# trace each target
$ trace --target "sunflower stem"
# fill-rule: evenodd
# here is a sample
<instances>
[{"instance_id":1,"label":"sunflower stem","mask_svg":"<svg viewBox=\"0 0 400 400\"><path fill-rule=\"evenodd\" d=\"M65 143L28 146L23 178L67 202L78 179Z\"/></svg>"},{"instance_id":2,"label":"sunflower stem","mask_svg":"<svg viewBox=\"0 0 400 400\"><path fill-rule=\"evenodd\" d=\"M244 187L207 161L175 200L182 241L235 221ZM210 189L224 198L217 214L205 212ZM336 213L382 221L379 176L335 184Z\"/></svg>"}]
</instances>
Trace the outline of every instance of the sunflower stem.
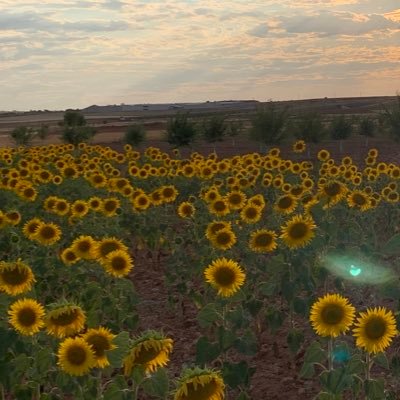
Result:
<instances>
[{"instance_id":1,"label":"sunflower stem","mask_svg":"<svg viewBox=\"0 0 400 400\"><path fill-rule=\"evenodd\" d=\"M368 351L366 354L366 381L370 381L370 377L371 363L371 359L370 354Z\"/></svg>"},{"instance_id":2,"label":"sunflower stem","mask_svg":"<svg viewBox=\"0 0 400 400\"><path fill-rule=\"evenodd\" d=\"M102 371L100 368L97 375L97 400L102 400L103 398L102 381Z\"/></svg>"},{"instance_id":3,"label":"sunflower stem","mask_svg":"<svg viewBox=\"0 0 400 400\"><path fill-rule=\"evenodd\" d=\"M333 370L333 338L334 337L330 336L328 342L328 370L331 371Z\"/></svg>"}]
</instances>

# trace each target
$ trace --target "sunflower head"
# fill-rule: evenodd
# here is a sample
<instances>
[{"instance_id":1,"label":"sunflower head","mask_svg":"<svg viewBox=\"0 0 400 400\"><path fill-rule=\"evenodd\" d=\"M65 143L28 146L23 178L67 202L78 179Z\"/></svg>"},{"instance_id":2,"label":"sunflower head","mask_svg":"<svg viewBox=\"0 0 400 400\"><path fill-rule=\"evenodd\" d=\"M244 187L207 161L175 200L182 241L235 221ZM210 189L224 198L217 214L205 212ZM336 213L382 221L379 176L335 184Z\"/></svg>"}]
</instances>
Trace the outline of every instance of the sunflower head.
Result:
<instances>
[{"instance_id":1,"label":"sunflower head","mask_svg":"<svg viewBox=\"0 0 400 400\"><path fill-rule=\"evenodd\" d=\"M80 258L88 260L94 259L96 257L96 253L97 243L92 236L86 235L80 235L78 238L74 239L70 247L73 252Z\"/></svg>"},{"instance_id":2,"label":"sunflower head","mask_svg":"<svg viewBox=\"0 0 400 400\"><path fill-rule=\"evenodd\" d=\"M61 338L79 333L84 327L86 320L86 316L83 310L77 305L70 303L58 303L51 306L51 310L46 315L45 321L47 332L51 335Z\"/></svg>"},{"instance_id":3,"label":"sunflower head","mask_svg":"<svg viewBox=\"0 0 400 400\"><path fill-rule=\"evenodd\" d=\"M34 299L30 299L24 298L25 299L20 299L13 303L8 311L10 324L22 335L33 335L38 332L44 325L43 318L45 314L43 306Z\"/></svg>"},{"instance_id":4,"label":"sunflower head","mask_svg":"<svg viewBox=\"0 0 400 400\"><path fill-rule=\"evenodd\" d=\"M177 212L178 214L181 218L189 218L193 216L195 212L195 208L193 204L191 202L187 201L183 202L178 206Z\"/></svg>"},{"instance_id":5,"label":"sunflower head","mask_svg":"<svg viewBox=\"0 0 400 400\"><path fill-rule=\"evenodd\" d=\"M174 396L174 400L223 400L225 397L224 389L226 388L220 373L210 369L201 369L196 367L196 368L184 370L177 383L177 387Z\"/></svg>"},{"instance_id":6,"label":"sunflower head","mask_svg":"<svg viewBox=\"0 0 400 400\"><path fill-rule=\"evenodd\" d=\"M32 271L30 267L19 259L13 262L8 262L0 261L0 291L3 291L9 295L14 296L24 293L32 289L32 284L36 281Z\"/></svg>"},{"instance_id":7,"label":"sunflower head","mask_svg":"<svg viewBox=\"0 0 400 400\"><path fill-rule=\"evenodd\" d=\"M355 313L355 308L349 303L347 299L337 294L328 294L323 297L318 299L311 308L310 317L311 324L318 335L336 337L345 332L349 329L353 322Z\"/></svg>"},{"instance_id":8,"label":"sunflower head","mask_svg":"<svg viewBox=\"0 0 400 400\"><path fill-rule=\"evenodd\" d=\"M165 366L169 360L169 355L173 347L173 340L164 336L163 334L153 331L148 331L134 339L130 347L130 351L124 360L124 373L127 377L131 374L132 370L135 366L142 366L146 372L154 372L157 368Z\"/></svg>"},{"instance_id":9,"label":"sunflower head","mask_svg":"<svg viewBox=\"0 0 400 400\"><path fill-rule=\"evenodd\" d=\"M85 334L82 335L83 339L91 346L94 353L96 366L100 368L104 368L111 364L108 360L106 351L112 350L117 347L113 344L113 340L116 336L108 329L103 327L100 327L95 329L92 328L87 330Z\"/></svg>"},{"instance_id":10,"label":"sunflower head","mask_svg":"<svg viewBox=\"0 0 400 400\"><path fill-rule=\"evenodd\" d=\"M277 245L276 241L277 237L276 232L264 229L253 231L250 237L249 245L250 249L256 252L263 253L270 252L276 249Z\"/></svg>"},{"instance_id":11,"label":"sunflower head","mask_svg":"<svg viewBox=\"0 0 400 400\"><path fill-rule=\"evenodd\" d=\"M106 258L99 260L105 269L107 273L113 276L118 277L123 277L129 274L134 265L131 257L126 251L122 250L114 250L107 254Z\"/></svg>"},{"instance_id":12,"label":"sunflower head","mask_svg":"<svg viewBox=\"0 0 400 400\"><path fill-rule=\"evenodd\" d=\"M310 240L314 237L314 230L316 226L314 222L310 216L306 215L304 216L300 215L296 215L290 220L286 224L282 229L281 237L288 247L293 249L303 247L308 244Z\"/></svg>"},{"instance_id":13,"label":"sunflower head","mask_svg":"<svg viewBox=\"0 0 400 400\"><path fill-rule=\"evenodd\" d=\"M235 234L231 229L227 228L222 228L224 229L219 229L210 239L211 242L213 246L214 247L218 249L225 250L229 249L236 243L237 239Z\"/></svg>"}]
</instances>

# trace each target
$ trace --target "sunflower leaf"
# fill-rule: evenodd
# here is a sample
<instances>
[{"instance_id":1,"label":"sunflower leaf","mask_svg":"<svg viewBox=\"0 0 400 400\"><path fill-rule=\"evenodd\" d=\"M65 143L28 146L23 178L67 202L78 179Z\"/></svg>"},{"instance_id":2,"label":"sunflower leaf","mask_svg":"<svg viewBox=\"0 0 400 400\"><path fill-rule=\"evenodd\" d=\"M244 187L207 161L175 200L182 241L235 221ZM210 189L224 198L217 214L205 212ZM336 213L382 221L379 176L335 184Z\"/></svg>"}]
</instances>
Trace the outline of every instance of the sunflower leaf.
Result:
<instances>
[{"instance_id":1,"label":"sunflower leaf","mask_svg":"<svg viewBox=\"0 0 400 400\"><path fill-rule=\"evenodd\" d=\"M380 400L385 398L384 389L384 382L383 378L378 380L373 380L365 381L365 393L368 397L368 399L373 400Z\"/></svg>"},{"instance_id":2,"label":"sunflower leaf","mask_svg":"<svg viewBox=\"0 0 400 400\"><path fill-rule=\"evenodd\" d=\"M121 331L114 339L113 342L117 347L113 350L107 352L108 354L107 356L111 366L114 368L118 368L122 366L122 363L129 350L129 333L125 331Z\"/></svg>"},{"instance_id":3,"label":"sunflower leaf","mask_svg":"<svg viewBox=\"0 0 400 400\"><path fill-rule=\"evenodd\" d=\"M150 378L145 380L142 385L145 392L149 395L159 398L165 399L168 393L169 389L169 380L165 368L159 368L156 372L152 374Z\"/></svg>"}]
</instances>

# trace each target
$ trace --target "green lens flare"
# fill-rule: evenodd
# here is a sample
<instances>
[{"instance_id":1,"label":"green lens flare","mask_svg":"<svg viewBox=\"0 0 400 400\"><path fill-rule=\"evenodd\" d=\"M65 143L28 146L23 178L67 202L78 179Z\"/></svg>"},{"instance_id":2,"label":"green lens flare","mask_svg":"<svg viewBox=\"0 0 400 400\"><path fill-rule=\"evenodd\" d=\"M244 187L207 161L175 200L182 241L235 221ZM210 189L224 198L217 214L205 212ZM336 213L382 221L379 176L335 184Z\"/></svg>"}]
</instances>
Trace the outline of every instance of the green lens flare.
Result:
<instances>
[{"instance_id":1,"label":"green lens flare","mask_svg":"<svg viewBox=\"0 0 400 400\"><path fill-rule=\"evenodd\" d=\"M360 275L362 271L362 269L356 267L352 264L349 271L351 275L355 277L356 276Z\"/></svg>"}]
</instances>

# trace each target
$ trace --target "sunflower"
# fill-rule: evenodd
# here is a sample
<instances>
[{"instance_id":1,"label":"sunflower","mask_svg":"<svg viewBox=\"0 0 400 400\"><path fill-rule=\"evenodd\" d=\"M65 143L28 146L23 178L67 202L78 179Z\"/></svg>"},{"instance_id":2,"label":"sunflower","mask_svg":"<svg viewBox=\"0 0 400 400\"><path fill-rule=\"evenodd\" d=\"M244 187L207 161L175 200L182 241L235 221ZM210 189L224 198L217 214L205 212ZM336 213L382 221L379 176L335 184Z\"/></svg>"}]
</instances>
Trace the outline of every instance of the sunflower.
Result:
<instances>
[{"instance_id":1,"label":"sunflower","mask_svg":"<svg viewBox=\"0 0 400 400\"><path fill-rule=\"evenodd\" d=\"M258 222L261 218L262 214L262 208L258 207L253 204L247 204L246 206L241 209L240 216L241 220L249 224Z\"/></svg>"},{"instance_id":2,"label":"sunflower","mask_svg":"<svg viewBox=\"0 0 400 400\"><path fill-rule=\"evenodd\" d=\"M227 193L224 198L228 204L228 207L233 210L238 210L242 208L245 204L247 198L245 193L241 191L232 191L228 193Z\"/></svg>"},{"instance_id":3,"label":"sunflower","mask_svg":"<svg viewBox=\"0 0 400 400\"><path fill-rule=\"evenodd\" d=\"M103 327L100 327L96 329L91 328L87 330L82 336L85 341L91 346L94 353L95 363L95 367L104 368L110 365L108 360L106 351L114 350L117 347L113 344L113 340L116 336L108 329Z\"/></svg>"},{"instance_id":4,"label":"sunflower","mask_svg":"<svg viewBox=\"0 0 400 400\"><path fill-rule=\"evenodd\" d=\"M95 353L91 345L82 338L80 337L75 337L73 338L67 338L60 344L57 356L58 356L58 365L63 371L71 375L77 376L81 376L89 372L90 369L95 366Z\"/></svg>"},{"instance_id":5,"label":"sunflower","mask_svg":"<svg viewBox=\"0 0 400 400\"><path fill-rule=\"evenodd\" d=\"M66 248L61 252L60 257L61 261L66 265L71 265L79 261L81 258L77 256L77 254L70 248Z\"/></svg>"},{"instance_id":6,"label":"sunflower","mask_svg":"<svg viewBox=\"0 0 400 400\"><path fill-rule=\"evenodd\" d=\"M44 325L43 318L45 314L43 306L34 299L30 299L24 298L25 299L20 299L13 303L8 311L9 321L16 331L23 335L33 335L40 331L40 330Z\"/></svg>"},{"instance_id":7,"label":"sunflower","mask_svg":"<svg viewBox=\"0 0 400 400\"><path fill-rule=\"evenodd\" d=\"M194 216L195 212L195 208L191 202L185 201L178 205L177 211L178 215L182 218L189 218Z\"/></svg>"},{"instance_id":8,"label":"sunflower","mask_svg":"<svg viewBox=\"0 0 400 400\"><path fill-rule=\"evenodd\" d=\"M336 204L344 198L346 194L347 190L346 186L340 182L336 180L332 180L325 183L320 186L318 193L320 197L326 201L326 208L327 208Z\"/></svg>"},{"instance_id":9,"label":"sunflower","mask_svg":"<svg viewBox=\"0 0 400 400\"><path fill-rule=\"evenodd\" d=\"M147 209L151 204L151 201L149 197L144 193L140 193L139 195L134 198L133 203L133 207L137 210L143 211Z\"/></svg>"},{"instance_id":10,"label":"sunflower","mask_svg":"<svg viewBox=\"0 0 400 400\"><path fill-rule=\"evenodd\" d=\"M20 223L21 219L21 214L17 211L9 211L4 214L4 215L7 222L8 223L14 226L18 225Z\"/></svg>"},{"instance_id":11,"label":"sunflower","mask_svg":"<svg viewBox=\"0 0 400 400\"><path fill-rule=\"evenodd\" d=\"M51 311L48 312L45 319L46 327L48 334L61 338L73 335L80 332L84 327L86 319L84 311L77 305L68 303L69 304L56 304Z\"/></svg>"},{"instance_id":12,"label":"sunflower","mask_svg":"<svg viewBox=\"0 0 400 400\"><path fill-rule=\"evenodd\" d=\"M174 185L167 185L169 186L164 186L160 188L163 201L167 203L175 201L176 198L178 194L178 192Z\"/></svg>"},{"instance_id":13,"label":"sunflower","mask_svg":"<svg viewBox=\"0 0 400 400\"><path fill-rule=\"evenodd\" d=\"M125 377L131 375L132 369L136 366L142 366L146 372L155 372L159 367L163 367L169 362L169 355L173 347L173 340L165 337L160 333L152 331L148 331L135 339L132 344L129 353L123 361Z\"/></svg>"},{"instance_id":14,"label":"sunflower","mask_svg":"<svg viewBox=\"0 0 400 400\"><path fill-rule=\"evenodd\" d=\"M367 210L371 207L370 203L370 199L368 195L362 191L358 190L355 190L348 194L347 198L347 202L349 206L349 207L358 209L362 211L366 211Z\"/></svg>"},{"instance_id":15,"label":"sunflower","mask_svg":"<svg viewBox=\"0 0 400 400\"><path fill-rule=\"evenodd\" d=\"M96 211L100 211L102 208L102 200L100 197L94 196L90 198L89 198L87 202L88 205L91 210Z\"/></svg>"},{"instance_id":16,"label":"sunflower","mask_svg":"<svg viewBox=\"0 0 400 400\"><path fill-rule=\"evenodd\" d=\"M215 260L205 269L204 274L206 282L210 283L214 288L218 290L218 295L225 297L229 297L236 293L244 283L246 276L241 266L236 262L230 259L220 258Z\"/></svg>"},{"instance_id":17,"label":"sunflower","mask_svg":"<svg viewBox=\"0 0 400 400\"><path fill-rule=\"evenodd\" d=\"M35 236L36 232L39 227L39 226L43 224L43 221L38 218L33 218L25 223L22 230L23 233L28 239L33 240Z\"/></svg>"},{"instance_id":18,"label":"sunflower","mask_svg":"<svg viewBox=\"0 0 400 400\"><path fill-rule=\"evenodd\" d=\"M210 223L207 226L205 235L208 240L210 240L214 238L216 233L220 230L226 228L230 230L231 230L231 223L226 221L217 221L215 220Z\"/></svg>"},{"instance_id":19,"label":"sunflower","mask_svg":"<svg viewBox=\"0 0 400 400\"><path fill-rule=\"evenodd\" d=\"M328 150L323 149L319 151L317 155L318 160L322 161L326 161L330 158L330 154Z\"/></svg>"},{"instance_id":20,"label":"sunflower","mask_svg":"<svg viewBox=\"0 0 400 400\"><path fill-rule=\"evenodd\" d=\"M224 216L230 213L229 205L227 201L223 198L219 197L210 203L208 208L210 213L211 213L218 216Z\"/></svg>"},{"instance_id":21,"label":"sunflower","mask_svg":"<svg viewBox=\"0 0 400 400\"><path fill-rule=\"evenodd\" d=\"M55 203L54 207L53 208L53 212L58 215L63 216L69 213L70 209L70 205L67 200L63 199L58 199Z\"/></svg>"},{"instance_id":22,"label":"sunflower","mask_svg":"<svg viewBox=\"0 0 400 400\"><path fill-rule=\"evenodd\" d=\"M112 197L113 198L109 198L103 199L100 210L105 216L110 217L117 215L117 211L120 207L120 202L118 198Z\"/></svg>"},{"instance_id":23,"label":"sunflower","mask_svg":"<svg viewBox=\"0 0 400 400\"><path fill-rule=\"evenodd\" d=\"M24 293L32 289L32 285L35 281L35 278L30 267L19 259L14 262L8 262L0 261L0 291L3 291L9 295L14 296Z\"/></svg>"},{"instance_id":24,"label":"sunflower","mask_svg":"<svg viewBox=\"0 0 400 400\"><path fill-rule=\"evenodd\" d=\"M134 265L132 259L128 253L122 250L114 250L107 254L106 258L99 260L105 269L107 273L113 276L118 277L123 277L129 274Z\"/></svg>"},{"instance_id":25,"label":"sunflower","mask_svg":"<svg viewBox=\"0 0 400 400\"><path fill-rule=\"evenodd\" d=\"M89 211L89 207L86 201L82 200L76 200L71 204L70 211L72 216L74 217L81 218L85 216Z\"/></svg>"},{"instance_id":26,"label":"sunflower","mask_svg":"<svg viewBox=\"0 0 400 400\"><path fill-rule=\"evenodd\" d=\"M251 233L249 242L249 246L252 251L262 253L270 252L276 249L277 245L276 241L277 237L276 232L264 229L260 229L255 231Z\"/></svg>"},{"instance_id":27,"label":"sunflower","mask_svg":"<svg viewBox=\"0 0 400 400\"><path fill-rule=\"evenodd\" d=\"M328 294L321 298L320 298L312 305L310 313L310 321L314 329L318 335L336 337L345 332L349 329L353 322L355 314L355 308L349 303L347 299L337 294Z\"/></svg>"},{"instance_id":28,"label":"sunflower","mask_svg":"<svg viewBox=\"0 0 400 400\"><path fill-rule=\"evenodd\" d=\"M293 152L297 153L301 153L305 151L306 147L306 142L305 144L304 140L299 140L295 142L292 147Z\"/></svg>"},{"instance_id":29,"label":"sunflower","mask_svg":"<svg viewBox=\"0 0 400 400\"><path fill-rule=\"evenodd\" d=\"M37 190L33 187L29 186L27 187L23 187L18 193L22 199L27 201L34 202L37 196Z\"/></svg>"},{"instance_id":30,"label":"sunflower","mask_svg":"<svg viewBox=\"0 0 400 400\"><path fill-rule=\"evenodd\" d=\"M36 241L45 246L53 245L55 243L60 240L61 236L62 233L60 228L55 224L50 222L51 223L44 223L40 224L35 233L34 237L33 237Z\"/></svg>"},{"instance_id":31,"label":"sunflower","mask_svg":"<svg viewBox=\"0 0 400 400\"><path fill-rule=\"evenodd\" d=\"M71 250L76 253L76 255L80 258L88 260L95 259L96 257L96 250L97 244L93 237L88 235L80 235L78 238L74 239L71 246Z\"/></svg>"},{"instance_id":32,"label":"sunflower","mask_svg":"<svg viewBox=\"0 0 400 400\"><path fill-rule=\"evenodd\" d=\"M287 194L278 198L274 206L274 210L280 213L289 214L293 212L296 208L297 204L297 202L296 198L289 194Z\"/></svg>"},{"instance_id":33,"label":"sunflower","mask_svg":"<svg viewBox=\"0 0 400 400\"><path fill-rule=\"evenodd\" d=\"M224 393L225 387L221 374L209 369L201 369L197 367L192 369L186 369L182 374L178 381L177 388L174 395L174 400L191 400L195 399L200 400L222 400L226 397Z\"/></svg>"},{"instance_id":34,"label":"sunflower","mask_svg":"<svg viewBox=\"0 0 400 400\"><path fill-rule=\"evenodd\" d=\"M161 190L159 189L157 189L150 193L149 197L151 201L152 205L157 206L163 204L163 199L161 194Z\"/></svg>"},{"instance_id":35,"label":"sunflower","mask_svg":"<svg viewBox=\"0 0 400 400\"><path fill-rule=\"evenodd\" d=\"M230 248L236 243L237 239L235 234L231 229L227 228L223 228L221 229L220 229L209 239L214 247L218 249L225 250L229 249Z\"/></svg>"},{"instance_id":36,"label":"sunflower","mask_svg":"<svg viewBox=\"0 0 400 400\"><path fill-rule=\"evenodd\" d=\"M357 318L353 332L356 339L356 346L364 349L369 353L376 353L383 352L390 344L394 336L398 334L396 327L396 321L392 312L383 307L373 308L374 309L369 308L366 312L361 312L359 317Z\"/></svg>"},{"instance_id":37,"label":"sunflower","mask_svg":"<svg viewBox=\"0 0 400 400\"><path fill-rule=\"evenodd\" d=\"M315 236L314 230L316 226L312 218L308 216L295 215L291 220L286 223L286 226L282 227L282 232L281 237L288 247L292 249L303 247Z\"/></svg>"}]
</instances>

